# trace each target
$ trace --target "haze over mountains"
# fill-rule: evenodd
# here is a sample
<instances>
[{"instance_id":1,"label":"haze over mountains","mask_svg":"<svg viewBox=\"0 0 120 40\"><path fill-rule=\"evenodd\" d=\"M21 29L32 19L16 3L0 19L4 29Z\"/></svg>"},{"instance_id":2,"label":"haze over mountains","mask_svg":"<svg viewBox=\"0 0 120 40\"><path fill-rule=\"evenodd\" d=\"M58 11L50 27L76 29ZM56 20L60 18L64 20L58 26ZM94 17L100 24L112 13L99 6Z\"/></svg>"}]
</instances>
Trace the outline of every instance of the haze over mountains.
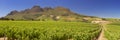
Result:
<instances>
[{"instance_id":1,"label":"haze over mountains","mask_svg":"<svg viewBox=\"0 0 120 40\"><path fill-rule=\"evenodd\" d=\"M48 7L40 8L42 7L35 5L37 6L34 6L31 8L20 11L15 10L10 12L9 14L4 17L0 18L3 19L16 20L31 20L44 21L83 21L84 18L98 18L94 16L88 16L79 14L71 11L70 9L62 7L59 6L54 8Z\"/></svg>"}]
</instances>

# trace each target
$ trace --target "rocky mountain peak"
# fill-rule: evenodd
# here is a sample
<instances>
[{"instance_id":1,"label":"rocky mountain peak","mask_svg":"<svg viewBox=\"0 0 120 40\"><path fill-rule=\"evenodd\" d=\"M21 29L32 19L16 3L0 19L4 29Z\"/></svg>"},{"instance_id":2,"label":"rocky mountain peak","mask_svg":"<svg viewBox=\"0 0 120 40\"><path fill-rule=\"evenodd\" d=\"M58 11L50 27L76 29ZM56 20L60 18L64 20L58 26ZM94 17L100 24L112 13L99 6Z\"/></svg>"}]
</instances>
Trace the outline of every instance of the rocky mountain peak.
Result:
<instances>
[{"instance_id":1,"label":"rocky mountain peak","mask_svg":"<svg viewBox=\"0 0 120 40\"><path fill-rule=\"evenodd\" d=\"M18 11L16 10L12 11L7 15L12 15L18 13Z\"/></svg>"},{"instance_id":2,"label":"rocky mountain peak","mask_svg":"<svg viewBox=\"0 0 120 40\"><path fill-rule=\"evenodd\" d=\"M40 12L44 10L39 6L33 6L30 11L31 12Z\"/></svg>"}]
</instances>

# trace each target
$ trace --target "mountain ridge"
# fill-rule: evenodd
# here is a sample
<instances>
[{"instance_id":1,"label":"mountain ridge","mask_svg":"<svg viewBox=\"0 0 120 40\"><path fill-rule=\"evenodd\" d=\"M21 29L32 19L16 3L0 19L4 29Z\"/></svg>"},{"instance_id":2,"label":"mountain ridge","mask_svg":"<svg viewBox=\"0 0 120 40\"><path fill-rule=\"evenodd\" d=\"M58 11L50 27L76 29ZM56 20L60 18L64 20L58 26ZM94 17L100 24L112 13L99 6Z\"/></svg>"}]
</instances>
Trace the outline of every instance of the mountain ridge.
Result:
<instances>
[{"instance_id":1,"label":"mountain ridge","mask_svg":"<svg viewBox=\"0 0 120 40\"><path fill-rule=\"evenodd\" d=\"M88 17L93 18L97 18L99 17L92 16L88 16L79 14L71 11L70 9L59 6L54 8L48 7L41 8L40 6L36 5L34 6L31 8L30 8L23 10L19 11L15 10L11 11L9 14L4 17L0 18L2 19L6 19L15 20L34 20L41 21L39 20L46 21L50 21L48 20L53 21L83 21L83 18Z\"/></svg>"}]
</instances>

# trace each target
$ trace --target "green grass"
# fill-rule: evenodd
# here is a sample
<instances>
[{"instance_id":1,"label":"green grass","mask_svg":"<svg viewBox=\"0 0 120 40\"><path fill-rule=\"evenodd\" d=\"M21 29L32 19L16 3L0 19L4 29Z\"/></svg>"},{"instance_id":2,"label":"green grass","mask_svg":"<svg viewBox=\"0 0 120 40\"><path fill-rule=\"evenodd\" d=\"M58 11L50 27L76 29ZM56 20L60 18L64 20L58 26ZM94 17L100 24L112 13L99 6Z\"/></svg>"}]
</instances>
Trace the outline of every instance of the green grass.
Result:
<instances>
[{"instance_id":1,"label":"green grass","mask_svg":"<svg viewBox=\"0 0 120 40\"><path fill-rule=\"evenodd\" d=\"M101 30L102 29L98 26L100 25L87 23L81 22L47 22L33 21L0 21L0 37L5 37L3 36L8 37L9 40L14 40L12 39L21 40L66 40L70 39L77 40L92 40L96 38L99 34Z\"/></svg>"},{"instance_id":2,"label":"green grass","mask_svg":"<svg viewBox=\"0 0 120 40\"><path fill-rule=\"evenodd\" d=\"M109 40L120 40L120 22L116 23L114 23L108 24L106 28L107 28L107 31L105 31L105 35L108 39Z\"/></svg>"}]
</instances>

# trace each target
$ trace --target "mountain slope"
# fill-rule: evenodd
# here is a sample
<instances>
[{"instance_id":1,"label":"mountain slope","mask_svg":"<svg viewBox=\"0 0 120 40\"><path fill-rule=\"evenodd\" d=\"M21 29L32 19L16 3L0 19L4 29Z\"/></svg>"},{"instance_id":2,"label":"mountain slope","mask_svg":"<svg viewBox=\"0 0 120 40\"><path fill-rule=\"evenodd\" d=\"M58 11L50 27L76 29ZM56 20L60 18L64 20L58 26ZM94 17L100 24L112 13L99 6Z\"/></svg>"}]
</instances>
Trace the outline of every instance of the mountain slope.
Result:
<instances>
[{"instance_id":1,"label":"mountain slope","mask_svg":"<svg viewBox=\"0 0 120 40\"><path fill-rule=\"evenodd\" d=\"M82 15L75 13L68 9L63 7L57 7L53 8L49 7L42 8L39 6L33 6L32 8L28 9L27 9L20 11L15 10L10 12L7 16L3 17L3 19L17 20L32 20L45 21L83 21L83 18L87 17L92 18L98 18L93 16L88 16Z\"/></svg>"}]
</instances>

